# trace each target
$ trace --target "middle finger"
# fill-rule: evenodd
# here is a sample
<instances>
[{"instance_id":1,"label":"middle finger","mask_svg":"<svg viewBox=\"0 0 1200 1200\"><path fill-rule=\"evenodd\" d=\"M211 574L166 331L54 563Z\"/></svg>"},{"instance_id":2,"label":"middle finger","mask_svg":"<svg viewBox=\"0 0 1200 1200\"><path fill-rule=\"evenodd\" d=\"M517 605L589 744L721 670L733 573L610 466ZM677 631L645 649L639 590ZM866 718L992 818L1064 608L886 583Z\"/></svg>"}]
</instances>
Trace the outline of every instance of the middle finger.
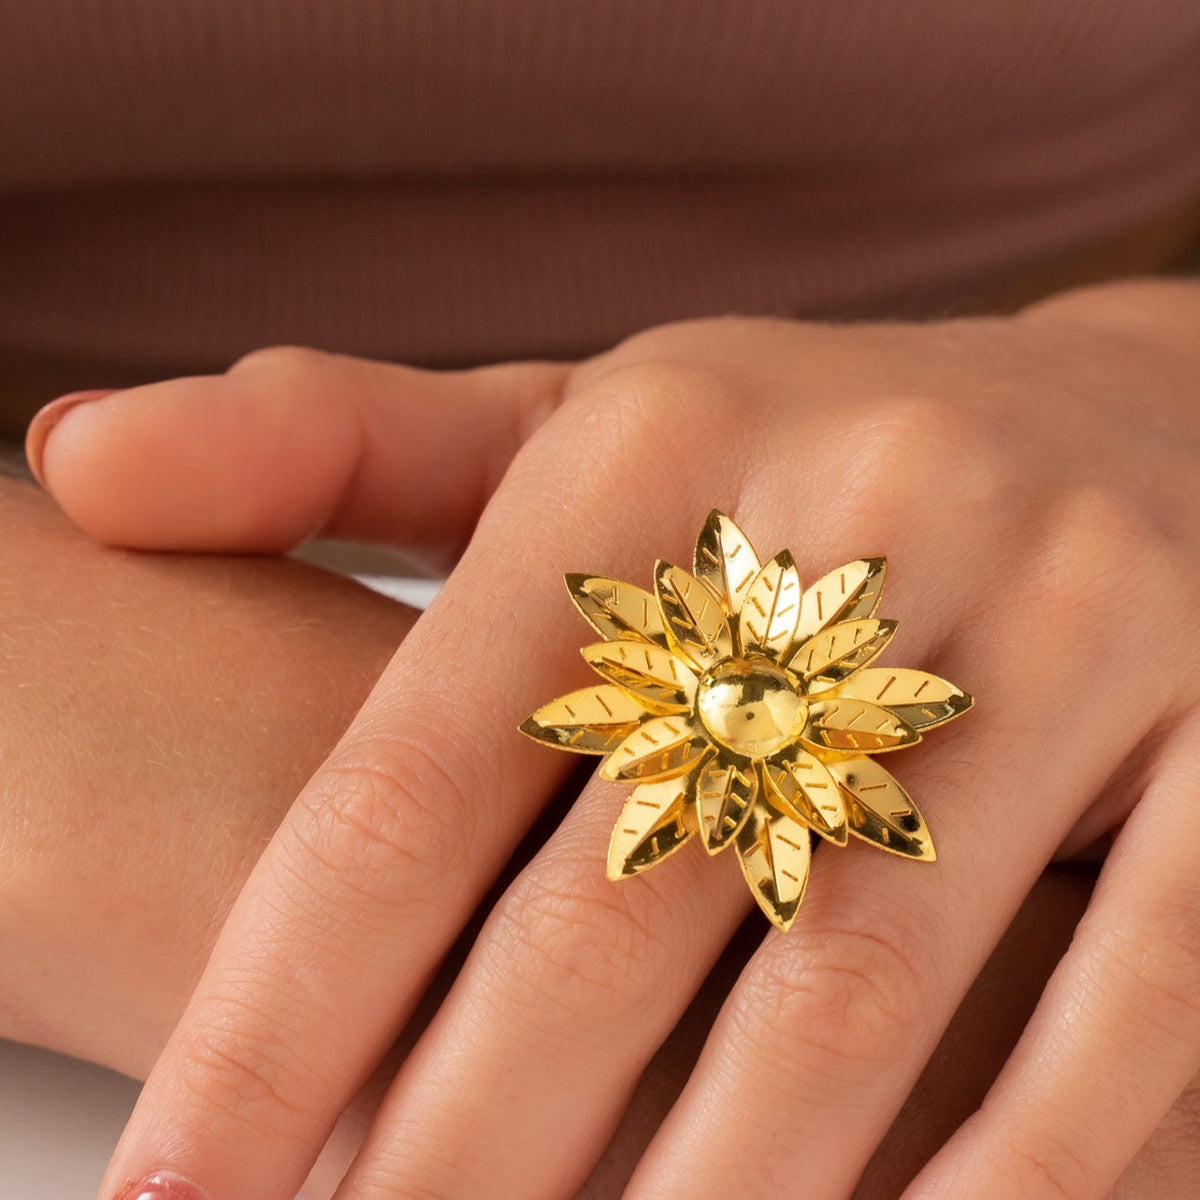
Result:
<instances>
[{"instance_id":1,"label":"middle finger","mask_svg":"<svg viewBox=\"0 0 1200 1200\"><path fill-rule=\"evenodd\" d=\"M596 781L586 790L565 823L502 900L484 930L450 997L400 1076L339 1196L350 1198L403 1194L488 1195L496 1200L562 1196L578 1183L603 1145L646 1061L677 1020L745 911L744 889L731 854L715 867L690 846L666 867L615 887L603 877L604 850L621 800L610 785ZM935 631L914 619L912 631L927 649ZM911 594L901 606L927 612L938 607Z\"/></svg>"}]
</instances>

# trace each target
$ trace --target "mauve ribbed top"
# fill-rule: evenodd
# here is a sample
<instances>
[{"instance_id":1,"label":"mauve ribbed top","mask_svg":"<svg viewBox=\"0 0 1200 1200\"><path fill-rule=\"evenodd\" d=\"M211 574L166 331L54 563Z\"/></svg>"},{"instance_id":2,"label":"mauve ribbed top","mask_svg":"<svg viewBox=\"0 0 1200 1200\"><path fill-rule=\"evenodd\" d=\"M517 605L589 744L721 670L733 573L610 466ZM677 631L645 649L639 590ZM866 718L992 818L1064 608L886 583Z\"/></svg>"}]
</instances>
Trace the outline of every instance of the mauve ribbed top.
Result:
<instances>
[{"instance_id":1,"label":"mauve ribbed top","mask_svg":"<svg viewBox=\"0 0 1200 1200\"><path fill-rule=\"evenodd\" d=\"M717 312L831 315L938 312L982 300L1007 280L1167 212L1200 194L1200 4L1186 0L306 0L0 0L0 373L86 385L221 365L253 346L287 340L425 364L460 364L517 356L583 354L657 321Z\"/></svg>"}]
</instances>

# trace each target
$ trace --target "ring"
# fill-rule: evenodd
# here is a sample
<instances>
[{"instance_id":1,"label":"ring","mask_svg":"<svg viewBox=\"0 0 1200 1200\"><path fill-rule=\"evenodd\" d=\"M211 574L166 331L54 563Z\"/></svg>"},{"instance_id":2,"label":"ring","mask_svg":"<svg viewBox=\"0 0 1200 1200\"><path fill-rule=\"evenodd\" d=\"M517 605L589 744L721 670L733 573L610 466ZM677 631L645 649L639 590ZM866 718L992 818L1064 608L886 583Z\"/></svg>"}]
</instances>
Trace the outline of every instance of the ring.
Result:
<instances>
[{"instance_id":1,"label":"ring","mask_svg":"<svg viewBox=\"0 0 1200 1200\"><path fill-rule=\"evenodd\" d=\"M603 641L582 647L584 660L606 682L569 693L537 709L519 728L535 740L569 751L606 756L599 773L606 780L635 783L612 833L606 871L613 881L633 876L670 856L698 833L710 855L733 845L744 876L761 909L778 928L789 929L804 898L812 852L811 831L833 844L846 846L850 833L888 852L927 862L936 858L928 827L906 790L870 756L916 744L925 730L944 724L972 707L973 698L950 682L920 670L868 666L891 640L898 623L874 617L887 571L884 557L861 558L829 572L805 591L791 553L785 548L764 564L731 518L713 509L696 542L693 574L660 559L655 566L654 593L605 577L569 573L565 578L571 599Z\"/></svg>"}]
</instances>

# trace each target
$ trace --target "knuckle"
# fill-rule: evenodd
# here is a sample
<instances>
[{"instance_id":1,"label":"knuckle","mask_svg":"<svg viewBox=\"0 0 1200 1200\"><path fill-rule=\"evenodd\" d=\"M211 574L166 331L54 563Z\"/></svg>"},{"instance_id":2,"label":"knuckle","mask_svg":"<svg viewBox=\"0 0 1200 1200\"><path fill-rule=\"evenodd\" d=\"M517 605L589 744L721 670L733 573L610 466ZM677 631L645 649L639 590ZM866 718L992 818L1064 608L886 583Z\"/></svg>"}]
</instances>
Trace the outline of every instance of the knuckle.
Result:
<instances>
[{"instance_id":1,"label":"knuckle","mask_svg":"<svg viewBox=\"0 0 1200 1200\"><path fill-rule=\"evenodd\" d=\"M494 927L486 939L492 971L499 978L518 981L541 1008L550 1007L566 1016L619 1025L643 1010L660 969L651 970L651 965L667 963L675 957L666 935L654 930L667 927L651 913L639 912L638 899L599 876L591 882L579 871L568 879L529 870L517 879L496 910Z\"/></svg>"},{"instance_id":2,"label":"knuckle","mask_svg":"<svg viewBox=\"0 0 1200 1200\"><path fill-rule=\"evenodd\" d=\"M724 349L728 344L727 338L744 332L749 337L772 325L786 326L794 334L796 323L768 317L747 317L731 313L669 321L633 332L605 351L585 361L576 372L575 388L586 387L596 378L616 368L624 368L640 363L677 359L693 361L713 347Z\"/></svg>"},{"instance_id":3,"label":"knuckle","mask_svg":"<svg viewBox=\"0 0 1200 1200\"><path fill-rule=\"evenodd\" d=\"M323 369L331 356L322 351L298 345L280 344L255 349L241 356L229 368L226 374L235 375L265 371L289 377L308 378L314 371Z\"/></svg>"},{"instance_id":4,"label":"knuckle","mask_svg":"<svg viewBox=\"0 0 1200 1200\"><path fill-rule=\"evenodd\" d=\"M1070 652L1082 668L1100 639L1115 647L1141 647L1138 639L1128 639L1126 632L1132 620L1150 627L1163 624L1177 610L1185 586L1183 569L1162 529L1113 486L1084 483L1059 495L1038 517L1041 528L1022 572L1013 581L1014 610L1038 613L1038 622L1026 631L1036 654L1044 653L1043 638L1052 641L1060 658Z\"/></svg>"},{"instance_id":5,"label":"knuckle","mask_svg":"<svg viewBox=\"0 0 1200 1200\"><path fill-rule=\"evenodd\" d=\"M478 813L468 810L466 795L479 790L461 784L430 750L408 741L389 740L383 744L357 746L353 760L330 760L302 795L290 824L288 866L311 882L315 890L337 904L347 891L359 893L371 906L405 904L440 890L461 860L470 857Z\"/></svg>"},{"instance_id":6,"label":"knuckle","mask_svg":"<svg viewBox=\"0 0 1200 1200\"><path fill-rule=\"evenodd\" d=\"M250 1125L267 1137L291 1141L308 1108L307 1097L320 1094L320 1087L294 1064L294 1054L280 1039L264 1029L256 1011L248 1013L246 1005L227 998L205 1015L205 1019L190 1031L185 1053L186 1068L179 1076L196 1103L237 1123Z\"/></svg>"},{"instance_id":7,"label":"knuckle","mask_svg":"<svg viewBox=\"0 0 1200 1200\"><path fill-rule=\"evenodd\" d=\"M922 510L931 494L952 495L963 503L977 496L990 501L1002 487L994 469L994 454L976 416L966 406L933 394L924 396L901 396L859 405L847 419L839 435L840 453L848 458L839 475L844 490L838 502L848 521L878 534L881 519L901 520L901 515Z\"/></svg>"},{"instance_id":8,"label":"knuckle","mask_svg":"<svg viewBox=\"0 0 1200 1200\"><path fill-rule=\"evenodd\" d=\"M462 1150L455 1139L425 1136L425 1129L402 1125L374 1145L372 1155L363 1166L356 1169L353 1178L353 1194L356 1200L450 1200L464 1194L462 1186L464 1167Z\"/></svg>"},{"instance_id":9,"label":"knuckle","mask_svg":"<svg viewBox=\"0 0 1200 1200\"><path fill-rule=\"evenodd\" d=\"M780 1038L795 1051L786 1057L799 1068L843 1076L848 1063L869 1070L894 1059L919 1027L925 991L920 959L906 943L863 925L847 925L842 928L809 933L801 944L789 944L783 939L771 939L747 975L734 1012L742 1024L741 1034L764 1041L762 1053L777 1054Z\"/></svg>"},{"instance_id":10,"label":"knuckle","mask_svg":"<svg viewBox=\"0 0 1200 1200\"><path fill-rule=\"evenodd\" d=\"M681 470L692 455L711 456L714 433L733 427L739 401L732 386L714 369L697 364L655 359L618 367L595 379L590 386L573 398L574 419L582 435L578 442L589 457L589 474L609 479L615 473L619 482L626 484L632 479L644 479L647 470L660 480L664 471ZM671 444L674 452L668 457L662 452L664 444Z\"/></svg>"},{"instance_id":11,"label":"knuckle","mask_svg":"<svg viewBox=\"0 0 1200 1200\"><path fill-rule=\"evenodd\" d=\"M1011 1181L1014 1195L1042 1200L1079 1200L1079 1196L1092 1195L1093 1172L1082 1154L1074 1149L1067 1140L1049 1131L1036 1131L1025 1129L1016 1143L1008 1145L1001 1153L1004 1160L1004 1167L996 1172L999 1178Z\"/></svg>"},{"instance_id":12,"label":"knuckle","mask_svg":"<svg viewBox=\"0 0 1200 1200\"><path fill-rule=\"evenodd\" d=\"M1195 918L1196 908L1180 898L1161 909L1154 918L1140 921L1135 929L1115 923L1097 932L1097 955L1088 972L1093 988L1111 994L1113 980L1121 981L1118 993L1127 999L1129 1024L1148 1024L1155 1039L1166 1036L1191 1048L1200 1033L1200 929Z\"/></svg>"},{"instance_id":13,"label":"knuckle","mask_svg":"<svg viewBox=\"0 0 1200 1200\"><path fill-rule=\"evenodd\" d=\"M524 481L523 496L529 487L552 510L593 515L584 517L610 527L614 504L627 512L640 510L647 499L671 493L680 512L711 504L714 481L723 481L725 492L741 492L733 465L749 458L734 451L743 433L746 398L743 390L717 370L700 364L657 359L613 367L599 374L564 401L558 418L544 426L516 457L514 473Z\"/></svg>"}]
</instances>

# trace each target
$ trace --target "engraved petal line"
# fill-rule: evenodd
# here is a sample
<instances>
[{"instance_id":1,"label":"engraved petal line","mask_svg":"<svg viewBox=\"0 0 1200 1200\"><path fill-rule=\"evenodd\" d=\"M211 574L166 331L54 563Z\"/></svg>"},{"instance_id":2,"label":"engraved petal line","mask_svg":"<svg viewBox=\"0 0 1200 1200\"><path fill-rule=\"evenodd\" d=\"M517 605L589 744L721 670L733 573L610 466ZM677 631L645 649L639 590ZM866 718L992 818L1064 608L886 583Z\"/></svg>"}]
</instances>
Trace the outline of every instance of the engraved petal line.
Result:
<instances>
[{"instance_id":1,"label":"engraved petal line","mask_svg":"<svg viewBox=\"0 0 1200 1200\"><path fill-rule=\"evenodd\" d=\"M879 753L903 748L920 742L921 735L892 710L884 706L838 694L809 706L808 721L802 735L804 741L822 748L854 753Z\"/></svg>"},{"instance_id":2,"label":"engraved petal line","mask_svg":"<svg viewBox=\"0 0 1200 1200\"><path fill-rule=\"evenodd\" d=\"M669 650L650 643L623 640L597 643L582 648L581 653L587 663L608 681L632 693L644 704L660 711L685 710L691 708L698 682L697 676L687 663Z\"/></svg>"},{"instance_id":3,"label":"engraved petal line","mask_svg":"<svg viewBox=\"0 0 1200 1200\"><path fill-rule=\"evenodd\" d=\"M871 701L886 707L915 729L924 730L945 724L973 706L973 697L945 679L921 670L902 668L868 668L855 672L834 688L836 695Z\"/></svg>"},{"instance_id":4,"label":"engraved petal line","mask_svg":"<svg viewBox=\"0 0 1200 1200\"><path fill-rule=\"evenodd\" d=\"M813 691L837 684L874 659L886 646L894 634L897 622L886 620L861 619L832 625L799 644L789 659L788 666L805 680Z\"/></svg>"},{"instance_id":5,"label":"engraved petal line","mask_svg":"<svg viewBox=\"0 0 1200 1200\"><path fill-rule=\"evenodd\" d=\"M886 559L881 556L852 561L824 575L805 591L801 604L801 614L796 633L798 640L811 637L832 624L872 617L881 598L886 575Z\"/></svg>"},{"instance_id":6,"label":"engraved petal line","mask_svg":"<svg viewBox=\"0 0 1200 1200\"><path fill-rule=\"evenodd\" d=\"M697 832L691 814L691 799L694 777L685 775L673 779L642 783L635 787L626 800L612 832L607 862L607 876L614 881L630 876L657 864L684 845Z\"/></svg>"},{"instance_id":7,"label":"engraved petal line","mask_svg":"<svg viewBox=\"0 0 1200 1200\"><path fill-rule=\"evenodd\" d=\"M665 716L651 717L627 735L601 766L599 773L603 778L614 781L662 779L680 775L690 769L709 747L688 717L681 713Z\"/></svg>"},{"instance_id":8,"label":"engraved petal line","mask_svg":"<svg viewBox=\"0 0 1200 1200\"><path fill-rule=\"evenodd\" d=\"M761 909L779 929L786 931L795 919L806 890L811 860L811 837L806 826L761 797L737 837L737 853L743 875Z\"/></svg>"},{"instance_id":9,"label":"engraved petal line","mask_svg":"<svg viewBox=\"0 0 1200 1200\"><path fill-rule=\"evenodd\" d=\"M743 653L759 652L780 662L786 661L791 650L800 613L801 583L799 573L789 551L783 550L762 567L746 591L738 621L739 633Z\"/></svg>"},{"instance_id":10,"label":"engraved petal line","mask_svg":"<svg viewBox=\"0 0 1200 1200\"><path fill-rule=\"evenodd\" d=\"M601 684L571 692L540 707L521 724L521 731L535 740L578 753L608 754L617 747L651 715L633 695L611 684Z\"/></svg>"},{"instance_id":11,"label":"engraved petal line","mask_svg":"<svg viewBox=\"0 0 1200 1200\"><path fill-rule=\"evenodd\" d=\"M682 569L661 560L656 564L655 577L656 594L671 649L702 670L733 653L732 633L722 605L707 586Z\"/></svg>"},{"instance_id":12,"label":"engraved petal line","mask_svg":"<svg viewBox=\"0 0 1200 1200\"><path fill-rule=\"evenodd\" d=\"M911 798L899 782L884 768L867 755L828 763L830 773L837 779L845 794L850 832L887 851L911 858L934 862L936 855L927 826Z\"/></svg>"},{"instance_id":13,"label":"engraved petal line","mask_svg":"<svg viewBox=\"0 0 1200 1200\"><path fill-rule=\"evenodd\" d=\"M653 595L640 587L605 577L574 573L564 576L573 603L596 632L607 640L646 640L667 648L667 639L657 601Z\"/></svg>"},{"instance_id":14,"label":"engraved petal line","mask_svg":"<svg viewBox=\"0 0 1200 1200\"><path fill-rule=\"evenodd\" d=\"M752 764L740 764L718 758L709 762L698 772L695 789L697 814L704 844L710 854L715 854L731 845L748 816L758 794L757 774Z\"/></svg>"},{"instance_id":15,"label":"engraved petal line","mask_svg":"<svg viewBox=\"0 0 1200 1200\"><path fill-rule=\"evenodd\" d=\"M810 826L818 834L837 845L845 845L848 839L846 808L838 782L829 772L825 764L797 747L784 759L764 764L764 776L770 787L773 798L787 811Z\"/></svg>"},{"instance_id":16,"label":"engraved petal line","mask_svg":"<svg viewBox=\"0 0 1200 1200\"><path fill-rule=\"evenodd\" d=\"M709 514L697 540L694 555L694 571L696 578L708 586L722 601L726 611L733 615L739 611L744 594L760 568L759 560L749 540L731 518L715 509Z\"/></svg>"}]
</instances>

